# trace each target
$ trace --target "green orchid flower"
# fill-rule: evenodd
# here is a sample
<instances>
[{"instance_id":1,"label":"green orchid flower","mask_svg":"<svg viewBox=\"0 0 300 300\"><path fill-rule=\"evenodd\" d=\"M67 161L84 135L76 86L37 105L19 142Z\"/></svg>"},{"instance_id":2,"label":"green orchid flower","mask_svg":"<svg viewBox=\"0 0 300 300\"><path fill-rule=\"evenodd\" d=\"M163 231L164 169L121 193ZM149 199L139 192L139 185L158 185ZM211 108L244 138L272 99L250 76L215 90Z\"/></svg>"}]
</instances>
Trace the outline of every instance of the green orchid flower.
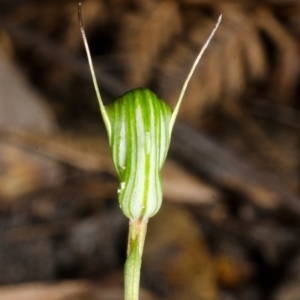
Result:
<instances>
[{"instance_id":1,"label":"green orchid flower","mask_svg":"<svg viewBox=\"0 0 300 300\"><path fill-rule=\"evenodd\" d=\"M99 90L88 45L82 23L81 12L81 4L79 4L78 12L81 32L101 113L107 131L112 158L120 183L118 191L119 205L124 215L130 219L129 227L128 250L125 268L125 300L137 300L139 292L139 283L142 254L148 219L156 214L161 206L163 194L162 189L162 182L160 172L163 166L169 147L173 128L185 91L197 65L219 25L221 20L221 15L216 25L197 57L185 81L176 105L173 111L166 102L160 99L151 91L145 88L138 88L127 92L109 105L104 106Z\"/></svg>"}]
</instances>

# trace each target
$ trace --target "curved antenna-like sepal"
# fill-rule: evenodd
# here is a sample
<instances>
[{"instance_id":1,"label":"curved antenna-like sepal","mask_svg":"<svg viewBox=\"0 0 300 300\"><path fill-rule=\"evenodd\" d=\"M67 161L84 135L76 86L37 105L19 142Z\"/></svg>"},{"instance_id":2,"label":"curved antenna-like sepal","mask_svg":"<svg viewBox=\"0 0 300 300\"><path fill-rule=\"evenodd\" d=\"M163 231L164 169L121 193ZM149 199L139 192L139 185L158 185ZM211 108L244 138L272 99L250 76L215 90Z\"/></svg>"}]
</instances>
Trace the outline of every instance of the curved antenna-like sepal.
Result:
<instances>
[{"instance_id":1,"label":"curved antenna-like sepal","mask_svg":"<svg viewBox=\"0 0 300 300\"><path fill-rule=\"evenodd\" d=\"M91 70L92 78L98 101L100 108L101 113L105 124L109 139L111 138L111 125L107 114L101 97L97 82L92 60L87 41L85 32L83 26L81 10L81 3L79 3L78 6L78 16L80 28L81 33L83 41L87 56L90 69Z\"/></svg>"},{"instance_id":2,"label":"curved antenna-like sepal","mask_svg":"<svg viewBox=\"0 0 300 300\"><path fill-rule=\"evenodd\" d=\"M222 15L220 15L214 29L213 30L205 43L201 49L189 73L184 83L178 100L172 115L169 126L169 134L171 135L174 125L176 119L179 111L180 106L186 90L188 84L194 72L196 67L200 60L204 52L208 46L217 29L218 28L222 18Z\"/></svg>"}]
</instances>

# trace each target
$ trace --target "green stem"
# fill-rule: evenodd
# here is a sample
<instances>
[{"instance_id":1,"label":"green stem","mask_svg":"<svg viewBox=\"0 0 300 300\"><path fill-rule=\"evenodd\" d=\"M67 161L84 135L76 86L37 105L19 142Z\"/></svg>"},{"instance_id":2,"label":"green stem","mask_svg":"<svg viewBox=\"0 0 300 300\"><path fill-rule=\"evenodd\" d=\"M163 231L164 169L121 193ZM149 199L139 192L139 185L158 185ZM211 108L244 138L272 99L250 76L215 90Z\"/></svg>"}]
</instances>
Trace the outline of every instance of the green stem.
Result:
<instances>
[{"instance_id":1,"label":"green stem","mask_svg":"<svg viewBox=\"0 0 300 300\"><path fill-rule=\"evenodd\" d=\"M146 233L148 220L130 220L129 227L128 245L127 254L127 259L125 265L125 269L124 273L125 277L125 300L138 300L139 298L140 273L141 268L142 256L143 249Z\"/></svg>"}]
</instances>

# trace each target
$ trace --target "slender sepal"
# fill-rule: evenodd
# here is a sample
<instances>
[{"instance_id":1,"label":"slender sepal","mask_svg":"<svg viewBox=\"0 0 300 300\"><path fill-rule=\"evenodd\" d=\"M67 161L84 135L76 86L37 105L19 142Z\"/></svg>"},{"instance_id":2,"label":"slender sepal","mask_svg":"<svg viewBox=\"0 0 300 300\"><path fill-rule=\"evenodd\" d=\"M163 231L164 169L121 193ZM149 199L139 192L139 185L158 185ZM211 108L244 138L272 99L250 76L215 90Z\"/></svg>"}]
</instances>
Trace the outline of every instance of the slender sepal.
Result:
<instances>
[{"instance_id":1,"label":"slender sepal","mask_svg":"<svg viewBox=\"0 0 300 300\"><path fill-rule=\"evenodd\" d=\"M98 86L96 76L94 70L93 64L87 41L86 36L83 25L82 17L81 12L81 3L79 3L78 8L78 16L81 33L83 41L87 56L90 69L94 86L99 105L101 113L109 138L110 138L111 132L111 127L101 96Z\"/></svg>"},{"instance_id":2,"label":"slender sepal","mask_svg":"<svg viewBox=\"0 0 300 300\"><path fill-rule=\"evenodd\" d=\"M181 105L186 89L191 78L202 56L209 44L217 29L218 28L222 18L222 15L220 15L214 29L213 30L205 43L201 49L184 83L182 89L180 93L179 98L175 107L170 121L169 128L170 136L172 131Z\"/></svg>"}]
</instances>

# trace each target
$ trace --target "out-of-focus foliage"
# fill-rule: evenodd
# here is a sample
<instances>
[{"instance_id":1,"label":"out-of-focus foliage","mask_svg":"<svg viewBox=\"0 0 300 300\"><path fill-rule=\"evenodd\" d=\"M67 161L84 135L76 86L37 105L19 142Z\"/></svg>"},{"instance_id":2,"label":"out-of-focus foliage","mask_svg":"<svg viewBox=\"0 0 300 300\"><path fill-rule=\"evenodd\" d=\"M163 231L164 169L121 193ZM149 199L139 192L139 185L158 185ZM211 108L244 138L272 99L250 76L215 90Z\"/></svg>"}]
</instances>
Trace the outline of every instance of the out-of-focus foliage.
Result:
<instances>
[{"instance_id":1,"label":"out-of-focus foliage","mask_svg":"<svg viewBox=\"0 0 300 300\"><path fill-rule=\"evenodd\" d=\"M184 299L184 292L197 299L282 300L299 300L299 220L300 216L299 159L300 142L299 79L300 1L293 0L87 0L82 3L83 20L104 99L108 102L130 88L141 86L150 88L161 98L174 105L184 80L196 55L211 31L219 15L223 13L223 20L189 86L182 105L181 119L189 124L188 130L181 126L175 128L171 153L181 164L167 162L163 174L165 200L187 204L183 211L180 205L168 205L154 220L145 254L145 280L142 285L158 295L146 299L153 299L157 296ZM81 299L100 299L104 294L84 279L96 277L102 286L121 286L124 251L120 246L127 238L117 205L115 173L110 162L105 140L99 129L101 122L78 26L76 1L39 0L9 0L0 3L0 78L2 86L0 93L0 226L0 254L0 284L40 280L85 278L75 286L67 283L60 286L24 287L20 294L33 293L38 300L43 291L52 300L55 290L63 300L66 286ZM18 290L0 287L0 295L17 295ZM55 167L56 173L46 166L50 163ZM155 266L154 258L161 262ZM48 129L43 131L45 121Z\"/></svg>"}]
</instances>

